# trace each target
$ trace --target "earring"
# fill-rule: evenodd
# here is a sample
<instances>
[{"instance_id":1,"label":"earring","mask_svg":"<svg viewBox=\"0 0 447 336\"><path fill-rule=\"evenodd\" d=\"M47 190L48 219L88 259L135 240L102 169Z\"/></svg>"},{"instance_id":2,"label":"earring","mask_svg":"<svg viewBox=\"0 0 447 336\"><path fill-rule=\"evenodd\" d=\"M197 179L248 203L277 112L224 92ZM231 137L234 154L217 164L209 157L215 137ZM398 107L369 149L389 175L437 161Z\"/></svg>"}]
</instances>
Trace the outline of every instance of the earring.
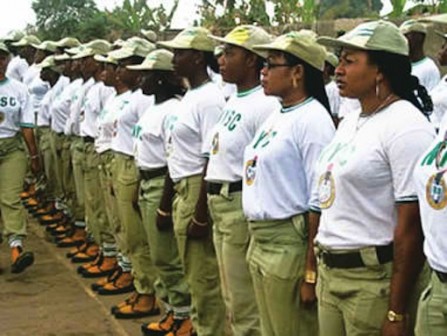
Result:
<instances>
[{"instance_id":1,"label":"earring","mask_svg":"<svg viewBox=\"0 0 447 336\"><path fill-rule=\"evenodd\" d=\"M160 87L163 83L161 79L157 81L157 83Z\"/></svg>"},{"instance_id":2,"label":"earring","mask_svg":"<svg viewBox=\"0 0 447 336\"><path fill-rule=\"evenodd\" d=\"M380 98L380 90L378 81L376 81L375 91L377 99L378 98Z\"/></svg>"}]
</instances>

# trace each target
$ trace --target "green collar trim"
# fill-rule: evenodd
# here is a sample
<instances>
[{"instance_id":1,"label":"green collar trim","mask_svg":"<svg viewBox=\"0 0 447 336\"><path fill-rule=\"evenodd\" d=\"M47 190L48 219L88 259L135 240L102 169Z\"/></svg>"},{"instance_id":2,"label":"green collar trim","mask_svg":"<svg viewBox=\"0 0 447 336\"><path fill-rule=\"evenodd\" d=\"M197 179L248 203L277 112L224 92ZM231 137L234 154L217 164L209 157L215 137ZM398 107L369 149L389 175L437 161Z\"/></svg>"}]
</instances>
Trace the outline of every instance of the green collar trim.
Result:
<instances>
[{"instance_id":1,"label":"green collar trim","mask_svg":"<svg viewBox=\"0 0 447 336\"><path fill-rule=\"evenodd\" d=\"M315 99L312 97L308 97L306 100L295 105L281 108L281 113L287 113L296 110L296 109L309 103Z\"/></svg>"},{"instance_id":2,"label":"green collar trim","mask_svg":"<svg viewBox=\"0 0 447 336\"><path fill-rule=\"evenodd\" d=\"M261 85L257 85L256 87L243 91L239 92L237 92L237 96L238 98L245 97L255 92L259 91L262 87Z\"/></svg>"}]
</instances>

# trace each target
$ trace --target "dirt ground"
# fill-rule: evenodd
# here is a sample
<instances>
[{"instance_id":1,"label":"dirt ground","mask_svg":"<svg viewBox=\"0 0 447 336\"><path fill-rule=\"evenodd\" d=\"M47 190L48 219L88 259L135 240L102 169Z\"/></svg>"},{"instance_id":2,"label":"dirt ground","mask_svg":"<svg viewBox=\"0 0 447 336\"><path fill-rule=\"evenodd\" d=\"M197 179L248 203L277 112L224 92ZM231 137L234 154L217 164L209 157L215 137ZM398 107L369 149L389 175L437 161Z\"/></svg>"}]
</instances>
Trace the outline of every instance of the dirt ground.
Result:
<instances>
[{"instance_id":1,"label":"dirt ground","mask_svg":"<svg viewBox=\"0 0 447 336\"><path fill-rule=\"evenodd\" d=\"M20 336L24 335L45 336L116 336L141 335L140 327L142 323L156 320L160 317L135 320L117 320L110 313L110 307L124 300L128 294L109 296L99 296L90 289L90 285L94 280L81 278L76 272L77 264L73 264L64 256L68 249L57 248L45 239L44 228L32 220L29 226L29 235L25 243L25 249L35 252L35 264L23 273L16 275L10 273L9 248L4 241L0 248L0 336Z\"/></svg>"}]
</instances>

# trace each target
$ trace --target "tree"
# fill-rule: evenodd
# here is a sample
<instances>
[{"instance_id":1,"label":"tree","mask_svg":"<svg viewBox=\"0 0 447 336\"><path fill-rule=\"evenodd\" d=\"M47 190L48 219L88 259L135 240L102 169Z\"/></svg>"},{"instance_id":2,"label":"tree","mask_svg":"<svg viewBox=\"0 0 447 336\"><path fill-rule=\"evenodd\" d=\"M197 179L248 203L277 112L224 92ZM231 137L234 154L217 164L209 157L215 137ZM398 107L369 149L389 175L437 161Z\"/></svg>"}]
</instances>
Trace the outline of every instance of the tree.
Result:
<instances>
[{"instance_id":1,"label":"tree","mask_svg":"<svg viewBox=\"0 0 447 336\"><path fill-rule=\"evenodd\" d=\"M109 29L118 31L122 37L129 37L133 35L138 35L141 29L151 29L156 31L160 31L169 28L173 16L178 6L179 0L175 0L173 6L169 12L165 8L163 5L154 8L150 7L145 0L124 0L122 5L114 8L111 12L107 11L106 13Z\"/></svg>"},{"instance_id":2,"label":"tree","mask_svg":"<svg viewBox=\"0 0 447 336\"><path fill-rule=\"evenodd\" d=\"M391 0L391 5L392 3L393 10L390 15L390 17L398 18L402 16L403 16L405 6L407 2L407 0Z\"/></svg>"},{"instance_id":3,"label":"tree","mask_svg":"<svg viewBox=\"0 0 447 336\"><path fill-rule=\"evenodd\" d=\"M319 14L319 18L327 19L350 18L374 17L378 17L380 12L383 6L381 0L370 0L366 1L362 0L321 0L320 3Z\"/></svg>"},{"instance_id":4,"label":"tree","mask_svg":"<svg viewBox=\"0 0 447 336\"><path fill-rule=\"evenodd\" d=\"M203 0L201 5L199 5L198 12L201 18L196 24L211 28L213 30L227 31L237 25L244 24L257 24L263 26L270 24L270 19L266 10L266 1L256 0L239 1L231 0L217 0L213 1L207 0ZM218 15L216 14L219 10L219 6L223 15Z\"/></svg>"},{"instance_id":5,"label":"tree","mask_svg":"<svg viewBox=\"0 0 447 336\"><path fill-rule=\"evenodd\" d=\"M66 36L75 36L90 39L103 37L106 31L103 25L103 19L93 0L33 0L32 7L36 15L36 25L38 35L43 39L56 40Z\"/></svg>"}]
</instances>

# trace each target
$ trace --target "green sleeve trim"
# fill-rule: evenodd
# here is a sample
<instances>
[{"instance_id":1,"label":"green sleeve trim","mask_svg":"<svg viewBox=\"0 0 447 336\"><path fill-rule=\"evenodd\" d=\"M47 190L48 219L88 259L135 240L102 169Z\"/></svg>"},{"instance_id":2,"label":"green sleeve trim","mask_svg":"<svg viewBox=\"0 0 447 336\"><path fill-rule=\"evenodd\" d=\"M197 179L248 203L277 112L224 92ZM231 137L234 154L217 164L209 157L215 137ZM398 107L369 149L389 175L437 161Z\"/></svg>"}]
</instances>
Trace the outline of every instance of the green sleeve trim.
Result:
<instances>
[{"instance_id":1,"label":"green sleeve trim","mask_svg":"<svg viewBox=\"0 0 447 336\"><path fill-rule=\"evenodd\" d=\"M35 124L29 123L21 123L18 125L22 128L35 128Z\"/></svg>"}]
</instances>

